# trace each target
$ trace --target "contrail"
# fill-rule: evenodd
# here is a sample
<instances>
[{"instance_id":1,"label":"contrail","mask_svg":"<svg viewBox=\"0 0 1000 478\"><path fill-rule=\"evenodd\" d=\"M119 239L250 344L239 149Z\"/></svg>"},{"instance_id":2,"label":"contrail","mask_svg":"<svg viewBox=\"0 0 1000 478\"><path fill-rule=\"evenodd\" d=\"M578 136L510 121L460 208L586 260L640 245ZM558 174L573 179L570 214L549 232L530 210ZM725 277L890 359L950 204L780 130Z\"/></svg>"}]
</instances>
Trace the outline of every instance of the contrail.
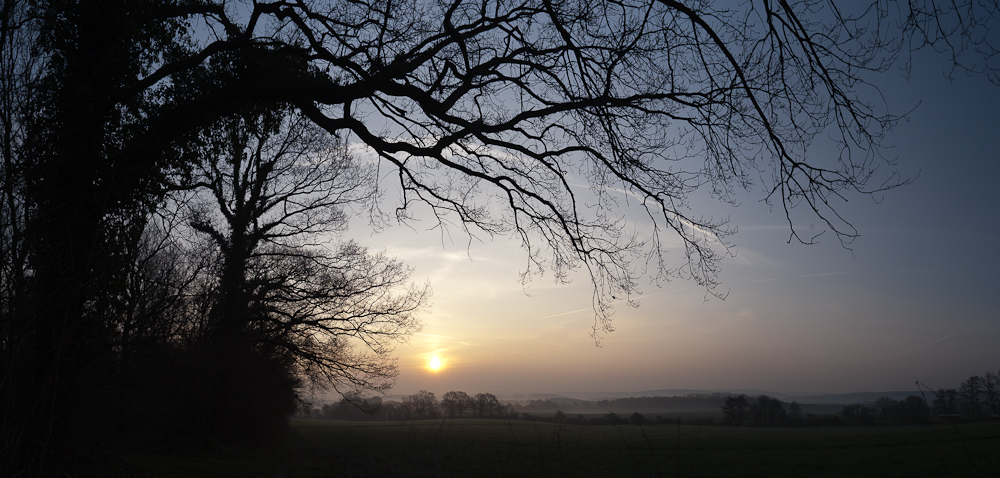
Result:
<instances>
[{"instance_id":1,"label":"contrail","mask_svg":"<svg viewBox=\"0 0 1000 478\"><path fill-rule=\"evenodd\" d=\"M893 358L898 358L909 353L914 351L936 343L940 342L967 331L976 328L999 318L1000 318L1000 314L991 318L969 327L958 331L943 337L924 344L918 346L908 350L898 355Z\"/></svg>"}]
</instances>

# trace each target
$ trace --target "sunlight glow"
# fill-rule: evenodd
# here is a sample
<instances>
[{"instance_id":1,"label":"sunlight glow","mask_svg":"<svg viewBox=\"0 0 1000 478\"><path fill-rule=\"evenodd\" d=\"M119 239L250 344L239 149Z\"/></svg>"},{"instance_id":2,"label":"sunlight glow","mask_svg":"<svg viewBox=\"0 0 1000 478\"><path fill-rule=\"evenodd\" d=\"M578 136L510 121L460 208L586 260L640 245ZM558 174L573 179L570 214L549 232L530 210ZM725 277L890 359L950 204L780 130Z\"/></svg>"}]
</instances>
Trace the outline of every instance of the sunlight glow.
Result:
<instances>
[{"instance_id":1,"label":"sunlight glow","mask_svg":"<svg viewBox=\"0 0 1000 478\"><path fill-rule=\"evenodd\" d=\"M427 366L430 371L436 372L442 369L443 363L439 357L435 355L430 358Z\"/></svg>"}]
</instances>

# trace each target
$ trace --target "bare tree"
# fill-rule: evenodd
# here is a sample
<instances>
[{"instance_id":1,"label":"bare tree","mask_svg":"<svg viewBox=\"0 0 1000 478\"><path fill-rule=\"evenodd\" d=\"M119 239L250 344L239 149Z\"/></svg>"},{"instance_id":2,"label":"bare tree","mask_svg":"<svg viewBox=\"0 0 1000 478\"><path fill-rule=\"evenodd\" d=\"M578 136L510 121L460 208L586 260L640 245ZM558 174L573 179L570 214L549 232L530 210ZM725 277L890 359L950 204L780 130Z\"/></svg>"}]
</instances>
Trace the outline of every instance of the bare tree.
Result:
<instances>
[{"instance_id":1,"label":"bare tree","mask_svg":"<svg viewBox=\"0 0 1000 478\"><path fill-rule=\"evenodd\" d=\"M274 377L276 388L295 388L295 377L308 378L314 386L333 387L342 392L350 390L385 392L394 382L396 371L393 346L420 327L413 313L425 305L429 288L406 283L410 271L397 261L380 254L372 254L354 242L344 242L332 248L324 245L347 226L346 208L371 199L370 173L355 163L339 141L288 110L265 110L226 119L223 125L207 129L203 157L179 189L199 194L192 200L191 227L211 243L218 257L211 275L214 285L209 322L202 339L203 367L216 373L209 402L218 401L210 413L232 408L232 401L248 402L239 388L264 379L255 375L271 369L288 377ZM258 409L274 408L275 404L258 404ZM234 421L246 421L246 411Z\"/></svg>"},{"instance_id":2,"label":"bare tree","mask_svg":"<svg viewBox=\"0 0 1000 478\"><path fill-rule=\"evenodd\" d=\"M978 421L981 416L981 408L983 392L982 382L982 378L974 375L962 382L959 387L958 391L959 407L966 413L970 420Z\"/></svg>"},{"instance_id":3,"label":"bare tree","mask_svg":"<svg viewBox=\"0 0 1000 478\"><path fill-rule=\"evenodd\" d=\"M453 418L457 415L460 419L464 411L472 406L472 398L468 396L468 394L462 391L450 391L445 393L441 401L441 405L445 410L449 417Z\"/></svg>"},{"instance_id":4,"label":"bare tree","mask_svg":"<svg viewBox=\"0 0 1000 478\"><path fill-rule=\"evenodd\" d=\"M930 408L923 397L915 395L908 395L903 401L903 405L905 412L907 418L911 424L916 424L927 423L930 418Z\"/></svg>"},{"instance_id":5,"label":"bare tree","mask_svg":"<svg viewBox=\"0 0 1000 478\"><path fill-rule=\"evenodd\" d=\"M502 415L503 410L503 405L495 395L491 393L477 393L472 399L473 408L476 412L478 418L491 418Z\"/></svg>"},{"instance_id":6,"label":"bare tree","mask_svg":"<svg viewBox=\"0 0 1000 478\"><path fill-rule=\"evenodd\" d=\"M936 414L953 414L958 412L959 408L959 397L957 389L945 389L941 388L934 392L933 411Z\"/></svg>"},{"instance_id":7,"label":"bare tree","mask_svg":"<svg viewBox=\"0 0 1000 478\"><path fill-rule=\"evenodd\" d=\"M748 408L748 414L755 426L776 426L783 422L785 415L785 411L780 401L776 398L765 395L756 396L756 401L751 401Z\"/></svg>"},{"instance_id":8,"label":"bare tree","mask_svg":"<svg viewBox=\"0 0 1000 478\"><path fill-rule=\"evenodd\" d=\"M874 405L878 414L882 416L885 425L889 425L890 423L895 424L897 413L897 408L898 406L897 401L887 396L876 398Z\"/></svg>"},{"instance_id":9,"label":"bare tree","mask_svg":"<svg viewBox=\"0 0 1000 478\"><path fill-rule=\"evenodd\" d=\"M736 426L742 426L745 421L748 417L750 412L750 401L748 396L744 394L726 396L725 401L721 408L724 415L723 422L729 424Z\"/></svg>"},{"instance_id":10,"label":"bare tree","mask_svg":"<svg viewBox=\"0 0 1000 478\"><path fill-rule=\"evenodd\" d=\"M36 329L32 319L32 296L39 292L31 289L30 253L31 241L26 228L35 209L27 193L26 169L33 159L27 150L29 137L27 130L37 106L38 96L37 85L45 59L32 51L39 33L31 20L30 6L24 1L5 0L0 11L0 398L0 419L4 424L0 433L0 475L15 476L24 472L24 465L44 455L44 448L38 446L39 442L51 437L53 418L37 393L46 388L36 363L48 352L38 352Z\"/></svg>"},{"instance_id":11,"label":"bare tree","mask_svg":"<svg viewBox=\"0 0 1000 478\"><path fill-rule=\"evenodd\" d=\"M800 403L796 401L792 401L789 405L789 420L793 426L797 426L801 425L803 418L802 407Z\"/></svg>"},{"instance_id":12,"label":"bare tree","mask_svg":"<svg viewBox=\"0 0 1000 478\"><path fill-rule=\"evenodd\" d=\"M433 392L421 390L418 393L403 397L401 405L405 411L407 418L414 419L436 418L437 414L438 402Z\"/></svg>"},{"instance_id":13,"label":"bare tree","mask_svg":"<svg viewBox=\"0 0 1000 478\"><path fill-rule=\"evenodd\" d=\"M983 388L984 398L989 406L991 413L991 417L997 417L1000 410L1000 376L992 371L988 371L983 378L982 384Z\"/></svg>"}]
</instances>

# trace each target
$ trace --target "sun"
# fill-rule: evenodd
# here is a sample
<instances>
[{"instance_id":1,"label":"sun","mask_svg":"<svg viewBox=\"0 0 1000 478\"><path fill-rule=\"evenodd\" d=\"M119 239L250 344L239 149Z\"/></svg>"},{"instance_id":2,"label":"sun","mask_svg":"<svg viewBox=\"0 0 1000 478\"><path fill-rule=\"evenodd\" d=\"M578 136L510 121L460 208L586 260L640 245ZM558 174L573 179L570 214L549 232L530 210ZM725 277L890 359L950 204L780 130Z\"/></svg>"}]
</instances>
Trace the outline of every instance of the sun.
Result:
<instances>
[{"instance_id":1,"label":"sun","mask_svg":"<svg viewBox=\"0 0 1000 478\"><path fill-rule=\"evenodd\" d=\"M434 372L441 370L444 364L439 357L435 355L430 358L427 365L428 369Z\"/></svg>"}]
</instances>

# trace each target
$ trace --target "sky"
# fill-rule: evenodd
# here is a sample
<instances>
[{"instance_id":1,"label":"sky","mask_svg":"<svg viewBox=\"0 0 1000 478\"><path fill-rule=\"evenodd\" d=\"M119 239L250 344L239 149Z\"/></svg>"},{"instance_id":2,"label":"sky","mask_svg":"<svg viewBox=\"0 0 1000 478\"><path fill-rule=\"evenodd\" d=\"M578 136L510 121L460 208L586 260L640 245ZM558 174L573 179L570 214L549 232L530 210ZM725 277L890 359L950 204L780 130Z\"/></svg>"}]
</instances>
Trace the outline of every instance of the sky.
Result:
<instances>
[{"instance_id":1,"label":"sky","mask_svg":"<svg viewBox=\"0 0 1000 478\"><path fill-rule=\"evenodd\" d=\"M917 381L933 389L955 387L968 376L1000 371L1000 250L995 243L1000 234L1000 89L983 76L946 78L947 66L937 55L917 54L910 79L894 71L873 77L892 113L914 110L887 136L902 175L917 178L911 185L885 193L878 201L856 195L840 209L861 234L847 250L829 233L810 246L791 242L783 214L759 202L760 190L751 190L737 208L710 202L692 204L695 210L728 217L739 232L733 237L735 257L722 261L720 292L728 293L724 300L710 296L695 283L678 279L661 286L643 283L638 309L619 304L612 331L597 346L592 336L591 286L584 276L567 285L555 284L549 275L523 286L518 279L527 257L518 244L503 237L473 244L456 229L447 237L416 224L389 228L376 234L355 222L349 235L375 250L383 250L414 268L412 279L432 283L432 305L421 317L424 329L397 348L400 375L392 394L409 394L425 388L440 395L451 390L481 393L637 392L664 389L730 390L747 389L796 394L915 390ZM435 372L427 365L434 356L442 365Z\"/></svg>"}]
</instances>

